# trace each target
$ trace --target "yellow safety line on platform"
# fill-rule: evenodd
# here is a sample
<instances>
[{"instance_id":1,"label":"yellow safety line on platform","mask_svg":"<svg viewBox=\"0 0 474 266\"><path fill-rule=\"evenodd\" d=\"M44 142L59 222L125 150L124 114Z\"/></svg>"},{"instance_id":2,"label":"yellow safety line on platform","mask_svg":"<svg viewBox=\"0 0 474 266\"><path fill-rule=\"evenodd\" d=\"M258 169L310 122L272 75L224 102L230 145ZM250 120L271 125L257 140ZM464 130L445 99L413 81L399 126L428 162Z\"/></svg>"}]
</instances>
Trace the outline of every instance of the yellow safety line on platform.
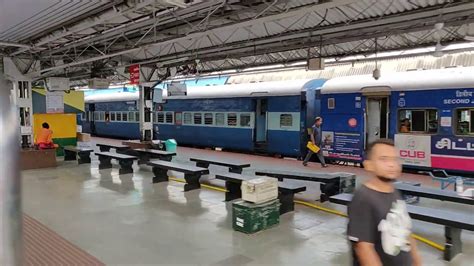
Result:
<instances>
[{"instance_id":1,"label":"yellow safety line on platform","mask_svg":"<svg viewBox=\"0 0 474 266\"><path fill-rule=\"evenodd\" d=\"M294 203L300 204L309 207L316 209L333 214L344 217L347 217L347 214L344 213L339 211L327 208L311 203L303 201L298 200L294 200ZM443 246L435 242L425 238L416 234L412 233L412 237L419 241L420 241L432 247L441 251L444 251L445 249ZM223 188L211 185L201 184L202 187L221 192L227 192L227 190ZM169 179L178 182L182 183L186 183L186 181L182 179L180 179L173 177L169 177Z\"/></svg>"}]
</instances>

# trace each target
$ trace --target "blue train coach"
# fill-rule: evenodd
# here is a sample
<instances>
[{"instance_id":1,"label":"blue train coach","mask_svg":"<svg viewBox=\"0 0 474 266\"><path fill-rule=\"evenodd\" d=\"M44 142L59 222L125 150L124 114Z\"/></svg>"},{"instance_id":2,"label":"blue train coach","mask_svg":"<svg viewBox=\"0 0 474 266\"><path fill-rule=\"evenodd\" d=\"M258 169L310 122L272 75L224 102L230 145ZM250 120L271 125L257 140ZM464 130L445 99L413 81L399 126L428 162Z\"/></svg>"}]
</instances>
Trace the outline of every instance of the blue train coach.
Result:
<instances>
[{"instance_id":1,"label":"blue train coach","mask_svg":"<svg viewBox=\"0 0 474 266\"><path fill-rule=\"evenodd\" d=\"M380 138L390 138L394 139L405 167L424 169L442 168L455 172L474 173L474 67L434 70L412 71L401 73L384 73L377 81L370 75L335 78L326 82L321 88L321 114L324 118L323 133L324 144L323 149L325 156L334 160L361 162L364 157L364 151L368 143Z\"/></svg>"},{"instance_id":2,"label":"blue train coach","mask_svg":"<svg viewBox=\"0 0 474 266\"><path fill-rule=\"evenodd\" d=\"M291 80L289 81L281 81L196 87L188 87L186 96L174 96L164 97L165 103L158 104L155 123L158 127L158 138L163 139L174 138L181 144L205 147L220 147L228 149L253 152L261 152L286 156L300 157L304 155L307 138L306 129L320 110L318 97L319 89L326 80Z\"/></svg>"}]
</instances>

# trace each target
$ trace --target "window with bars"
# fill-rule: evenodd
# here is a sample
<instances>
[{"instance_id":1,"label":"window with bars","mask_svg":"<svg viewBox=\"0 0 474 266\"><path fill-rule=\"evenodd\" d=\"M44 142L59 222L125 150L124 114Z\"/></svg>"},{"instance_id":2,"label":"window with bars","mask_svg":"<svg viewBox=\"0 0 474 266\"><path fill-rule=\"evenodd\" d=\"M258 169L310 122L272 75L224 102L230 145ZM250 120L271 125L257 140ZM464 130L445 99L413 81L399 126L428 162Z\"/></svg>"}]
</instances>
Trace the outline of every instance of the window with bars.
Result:
<instances>
[{"instance_id":1,"label":"window with bars","mask_svg":"<svg viewBox=\"0 0 474 266\"><path fill-rule=\"evenodd\" d=\"M184 113L183 115L184 119L183 120L183 124L192 124L192 114L190 113Z\"/></svg>"},{"instance_id":2,"label":"window with bars","mask_svg":"<svg viewBox=\"0 0 474 266\"><path fill-rule=\"evenodd\" d=\"M173 122L173 113L171 112L167 112L165 116L165 119L166 123L172 124Z\"/></svg>"},{"instance_id":3,"label":"window with bars","mask_svg":"<svg viewBox=\"0 0 474 266\"><path fill-rule=\"evenodd\" d=\"M228 113L227 118L227 125L230 126L237 126L237 114L235 113Z\"/></svg>"},{"instance_id":4,"label":"window with bars","mask_svg":"<svg viewBox=\"0 0 474 266\"><path fill-rule=\"evenodd\" d=\"M251 121L251 115L249 114L241 114L240 117L240 126L243 127L250 127Z\"/></svg>"},{"instance_id":5,"label":"window with bars","mask_svg":"<svg viewBox=\"0 0 474 266\"><path fill-rule=\"evenodd\" d=\"M164 113L160 112L158 112L156 116L157 116L157 123L164 123Z\"/></svg>"},{"instance_id":6,"label":"window with bars","mask_svg":"<svg viewBox=\"0 0 474 266\"><path fill-rule=\"evenodd\" d=\"M198 125L202 124L202 114L200 113L194 113L194 124Z\"/></svg>"},{"instance_id":7,"label":"window with bars","mask_svg":"<svg viewBox=\"0 0 474 266\"><path fill-rule=\"evenodd\" d=\"M292 127L293 123L293 118L291 114L281 114L280 117L280 128L287 127Z\"/></svg>"},{"instance_id":8,"label":"window with bars","mask_svg":"<svg viewBox=\"0 0 474 266\"><path fill-rule=\"evenodd\" d=\"M460 109L456 110L456 134L461 135L474 135L474 108L470 108L468 109Z\"/></svg>"},{"instance_id":9,"label":"window with bars","mask_svg":"<svg viewBox=\"0 0 474 266\"><path fill-rule=\"evenodd\" d=\"M213 125L213 113L205 113L204 116L204 124L207 125Z\"/></svg>"}]
</instances>

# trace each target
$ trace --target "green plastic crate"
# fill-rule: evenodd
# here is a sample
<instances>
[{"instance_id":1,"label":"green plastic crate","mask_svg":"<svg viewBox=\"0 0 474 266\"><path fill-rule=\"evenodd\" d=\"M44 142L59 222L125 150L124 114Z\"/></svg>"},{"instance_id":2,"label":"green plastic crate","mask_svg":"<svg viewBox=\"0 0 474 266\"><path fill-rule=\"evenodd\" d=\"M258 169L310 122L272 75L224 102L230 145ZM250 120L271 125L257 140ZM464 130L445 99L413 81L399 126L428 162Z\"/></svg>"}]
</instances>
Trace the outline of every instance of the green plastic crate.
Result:
<instances>
[{"instance_id":1,"label":"green plastic crate","mask_svg":"<svg viewBox=\"0 0 474 266\"><path fill-rule=\"evenodd\" d=\"M249 234L255 233L266 229L275 225L279 224L280 212L279 213L280 205L279 201L280 200L276 199L271 201L259 204L255 204L250 202L240 201L233 203L233 217L232 221L234 230L242 232Z\"/></svg>"}]
</instances>

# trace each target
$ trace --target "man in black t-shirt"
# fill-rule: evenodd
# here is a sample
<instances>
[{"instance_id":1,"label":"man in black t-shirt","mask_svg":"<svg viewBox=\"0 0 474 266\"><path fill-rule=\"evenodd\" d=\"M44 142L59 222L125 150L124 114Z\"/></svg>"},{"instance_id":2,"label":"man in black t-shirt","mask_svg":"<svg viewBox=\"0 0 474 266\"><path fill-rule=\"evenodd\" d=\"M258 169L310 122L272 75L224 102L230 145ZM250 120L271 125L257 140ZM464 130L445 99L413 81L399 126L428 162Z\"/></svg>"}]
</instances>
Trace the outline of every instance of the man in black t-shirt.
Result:
<instances>
[{"instance_id":1,"label":"man in black t-shirt","mask_svg":"<svg viewBox=\"0 0 474 266\"><path fill-rule=\"evenodd\" d=\"M421 260L418 254L415 241L411 236L411 220L407 212L405 203L402 199L400 193L394 189L393 182L401 175L401 167L397 150L391 140L381 139L369 145L367 152L367 158L364 162L364 167L372 176L369 181L356 191L348 209L349 222L347 234L352 246L353 265L401 265L405 266L414 265L421 265Z\"/></svg>"}]
</instances>

